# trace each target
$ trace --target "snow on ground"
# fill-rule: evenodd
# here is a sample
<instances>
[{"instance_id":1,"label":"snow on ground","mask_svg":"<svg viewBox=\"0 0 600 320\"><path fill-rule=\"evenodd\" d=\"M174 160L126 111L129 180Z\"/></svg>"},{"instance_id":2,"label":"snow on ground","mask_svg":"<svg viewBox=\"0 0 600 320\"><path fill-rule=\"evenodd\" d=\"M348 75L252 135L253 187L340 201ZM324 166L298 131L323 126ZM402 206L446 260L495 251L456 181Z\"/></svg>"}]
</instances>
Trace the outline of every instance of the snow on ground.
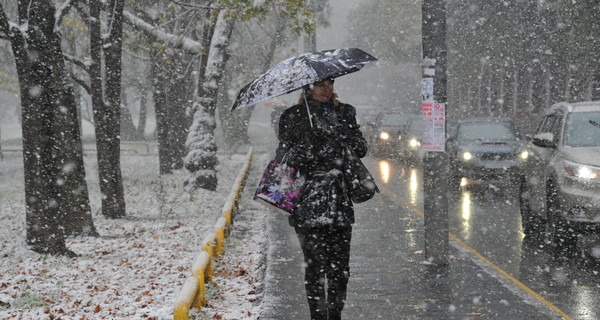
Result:
<instances>
[{"instance_id":1,"label":"snow on ground","mask_svg":"<svg viewBox=\"0 0 600 320\"><path fill-rule=\"evenodd\" d=\"M20 155L6 153L0 164L0 319L173 319L174 300L186 278L190 275L192 263L200 251L200 242L212 231L233 183L245 159L246 154L220 155L219 189L215 192L203 190L187 193L182 186L186 171L182 170L170 175L158 176L158 156L152 155L122 154L122 164L127 212L127 218L115 220L106 219L100 213L100 198L95 154L89 154L85 159L94 223L101 237L79 237L66 239L68 247L80 256L75 258L39 255L28 250L25 244L25 215L22 159ZM235 219L234 229L226 242L226 255L216 263L215 284L208 287L208 306L200 312L191 311L192 319L258 319L264 242L264 210L249 200L250 204Z\"/></svg>"}]
</instances>

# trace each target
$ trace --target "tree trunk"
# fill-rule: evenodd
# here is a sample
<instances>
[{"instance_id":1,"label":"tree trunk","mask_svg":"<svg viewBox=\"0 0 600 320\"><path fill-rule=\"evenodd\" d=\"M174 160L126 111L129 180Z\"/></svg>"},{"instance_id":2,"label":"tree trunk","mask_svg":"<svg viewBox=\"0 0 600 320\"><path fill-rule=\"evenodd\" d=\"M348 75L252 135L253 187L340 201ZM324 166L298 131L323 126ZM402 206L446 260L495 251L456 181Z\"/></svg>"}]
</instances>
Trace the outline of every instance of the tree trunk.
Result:
<instances>
[{"instance_id":1,"label":"tree trunk","mask_svg":"<svg viewBox=\"0 0 600 320\"><path fill-rule=\"evenodd\" d=\"M521 116L526 114L529 112L530 104L528 92L530 78L528 74L527 68L528 67L521 62L517 62L515 71L516 71L515 75L517 87L515 88L516 104L516 115Z\"/></svg>"},{"instance_id":2,"label":"tree trunk","mask_svg":"<svg viewBox=\"0 0 600 320\"><path fill-rule=\"evenodd\" d=\"M137 135L140 139L145 140L145 131L147 115L148 93L147 86L143 86L140 89L141 92L140 97L139 113L138 120L137 131Z\"/></svg>"},{"instance_id":3,"label":"tree trunk","mask_svg":"<svg viewBox=\"0 0 600 320\"><path fill-rule=\"evenodd\" d=\"M215 114L218 98L218 91L228 57L227 50L235 21L229 12L222 11L218 20L209 53L210 54L203 83L199 83L197 92L204 94L196 99L194 118L186 142L188 153L185 159L185 167L192 173L184 185L189 188L201 188L215 191L218 183L216 173L216 167L218 161L216 152L217 148L214 138L214 131L216 127Z\"/></svg>"},{"instance_id":4,"label":"tree trunk","mask_svg":"<svg viewBox=\"0 0 600 320\"><path fill-rule=\"evenodd\" d=\"M572 62L571 65L573 69L570 80L569 91L570 101L573 102L585 101L587 95L589 82L588 81L590 75L592 75L588 73L588 67L583 62L578 65L574 64L577 62Z\"/></svg>"},{"instance_id":5,"label":"tree trunk","mask_svg":"<svg viewBox=\"0 0 600 320\"><path fill-rule=\"evenodd\" d=\"M100 3L90 0L90 48L92 63L90 67L90 75L92 86L92 102L93 106L96 138L100 189L102 194L102 215L111 218L119 218L125 216L125 205L120 164L120 96L121 62L122 14L123 0L112 1L113 9L111 34L108 40L109 47L105 54L106 86L106 102L103 96L102 90L103 86L101 65L102 57L102 45L100 19Z\"/></svg>"},{"instance_id":6,"label":"tree trunk","mask_svg":"<svg viewBox=\"0 0 600 320\"><path fill-rule=\"evenodd\" d=\"M490 85L490 106L493 113L498 116L504 116L502 108L502 104L503 78L503 68L497 65L492 68L492 74L490 80L491 80Z\"/></svg>"},{"instance_id":7,"label":"tree trunk","mask_svg":"<svg viewBox=\"0 0 600 320\"><path fill-rule=\"evenodd\" d=\"M29 27L25 39L19 31L9 29L7 18L0 4L0 29L11 35L10 40L15 58L21 93L26 216L27 230L27 242L33 251L44 254L61 254L74 255L65 245L64 237L68 234L96 234L91 217L82 151L75 99L63 58L60 35L55 30L55 10L51 1L20 1L18 5L19 17L19 25L27 21Z\"/></svg>"},{"instance_id":8,"label":"tree trunk","mask_svg":"<svg viewBox=\"0 0 600 320\"><path fill-rule=\"evenodd\" d=\"M179 169L183 167L183 158L185 154L185 139L189 126L189 122L185 117L186 104L192 99L191 78L191 73L182 74L181 66L185 64L180 57L170 56L171 59L164 59L164 55L169 54L161 51L156 51L153 53L154 61L152 65L154 95L154 102L157 125L157 136L159 151L159 170L160 174L170 174L175 169ZM164 60L170 60L172 63L165 63Z\"/></svg>"},{"instance_id":9,"label":"tree trunk","mask_svg":"<svg viewBox=\"0 0 600 320\"><path fill-rule=\"evenodd\" d=\"M532 92L531 103L533 107L532 114L540 114L547 106L546 90L547 74L548 67L541 61L533 64L533 69L531 73L532 81Z\"/></svg>"},{"instance_id":10,"label":"tree trunk","mask_svg":"<svg viewBox=\"0 0 600 320\"><path fill-rule=\"evenodd\" d=\"M195 58L183 49L154 49L151 54L153 62L152 69L156 120L157 118L157 134L159 154L159 174L170 174L174 170L184 168L183 158L186 152L185 141L191 122L191 115L186 116L186 112L193 108L194 75L192 65ZM173 32L181 28L177 25L173 25ZM201 54L200 60L204 59Z\"/></svg>"},{"instance_id":11,"label":"tree trunk","mask_svg":"<svg viewBox=\"0 0 600 320\"><path fill-rule=\"evenodd\" d=\"M123 90L121 101L121 105L120 109L121 115L120 132L120 136L121 140L126 141L139 140L138 131L133 121L132 115L129 109L128 104L127 93Z\"/></svg>"}]
</instances>

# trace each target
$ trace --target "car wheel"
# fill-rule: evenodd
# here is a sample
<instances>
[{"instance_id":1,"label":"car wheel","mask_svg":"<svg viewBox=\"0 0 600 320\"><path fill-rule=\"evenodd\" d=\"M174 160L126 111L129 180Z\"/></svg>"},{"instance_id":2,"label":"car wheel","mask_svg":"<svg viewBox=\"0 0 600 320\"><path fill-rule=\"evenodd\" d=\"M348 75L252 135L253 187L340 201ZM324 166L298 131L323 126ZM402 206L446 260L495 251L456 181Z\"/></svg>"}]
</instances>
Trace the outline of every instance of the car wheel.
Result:
<instances>
[{"instance_id":1,"label":"car wheel","mask_svg":"<svg viewBox=\"0 0 600 320\"><path fill-rule=\"evenodd\" d=\"M577 242L577 236L568 222L561 215L562 210L558 196L556 184L552 181L548 181L546 201L546 206L548 221L548 229L551 243L555 253L564 255L565 256L573 256L575 253L575 249Z\"/></svg>"},{"instance_id":2,"label":"car wheel","mask_svg":"<svg viewBox=\"0 0 600 320\"><path fill-rule=\"evenodd\" d=\"M530 206L529 197L529 191L527 186L527 182L525 177L521 177L519 180L519 202L522 222L522 226L523 232L527 235L532 235L537 233L540 231L542 224L541 218L537 215L533 213Z\"/></svg>"}]
</instances>

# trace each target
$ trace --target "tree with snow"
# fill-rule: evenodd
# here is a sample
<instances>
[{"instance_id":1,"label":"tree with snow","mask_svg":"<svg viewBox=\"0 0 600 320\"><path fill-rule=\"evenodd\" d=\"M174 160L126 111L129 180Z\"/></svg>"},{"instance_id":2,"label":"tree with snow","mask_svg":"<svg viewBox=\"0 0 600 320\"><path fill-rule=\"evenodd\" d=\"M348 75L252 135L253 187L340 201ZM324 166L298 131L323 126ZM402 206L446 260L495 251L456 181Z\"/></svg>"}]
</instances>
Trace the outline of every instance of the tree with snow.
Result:
<instances>
[{"instance_id":1,"label":"tree with snow","mask_svg":"<svg viewBox=\"0 0 600 320\"><path fill-rule=\"evenodd\" d=\"M217 98L219 86L223 78L223 74L228 57L227 49L231 38L231 34L236 20L237 12L233 10L222 10L215 25L205 71L203 81L198 83L197 94L195 98L193 121L186 142L187 155L184 161L186 169L190 172L190 178L183 184L190 189L201 188L214 191L218 184L216 172L217 158L217 146L214 140L214 131L216 127L215 112L217 105Z\"/></svg>"},{"instance_id":2,"label":"tree with snow","mask_svg":"<svg viewBox=\"0 0 600 320\"><path fill-rule=\"evenodd\" d=\"M26 214L27 232L27 242L33 251L45 254L73 254L65 246L65 234L95 234L95 228L92 222L83 159L77 110L72 86L65 66L54 4L48 0L19 0L17 4L16 22L10 21L4 9L0 4L0 38L10 41L15 60L21 95Z\"/></svg>"}]
</instances>

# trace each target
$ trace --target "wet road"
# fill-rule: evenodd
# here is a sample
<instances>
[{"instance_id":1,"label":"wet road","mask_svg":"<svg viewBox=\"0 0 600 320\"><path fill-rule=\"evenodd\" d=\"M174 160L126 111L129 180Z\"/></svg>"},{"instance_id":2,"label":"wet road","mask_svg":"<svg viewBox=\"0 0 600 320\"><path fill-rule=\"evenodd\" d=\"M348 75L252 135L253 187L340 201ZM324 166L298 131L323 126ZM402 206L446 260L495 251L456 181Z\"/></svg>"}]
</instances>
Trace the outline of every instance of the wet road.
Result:
<instances>
[{"instance_id":1,"label":"wet road","mask_svg":"<svg viewBox=\"0 0 600 320\"><path fill-rule=\"evenodd\" d=\"M496 186L482 192L464 191L449 201L449 222L451 242L454 246L467 246L473 250L469 255L470 259L481 261L485 259L489 261L499 278L503 278L513 287L520 287L522 292L536 300L536 294L544 301L542 307L555 315L565 314L567 319L590 320L600 319L600 236L580 239L579 243L580 253L576 258L557 261L543 238L524 237L521 228L517 193L504 186ZM394 161L385 161L368 157L363 160L378 180L378 184L383 192L406 206L415 215L409 218L422 225L423 205L423 196L420 168L405 168ZM291 234L281 258L276 264L283 270L279 285L294 278L290 285L296 285L289 291L297 293L292 296L288 295L289 303L277 303L274 308L281 309L282 305L297 306L296 311L285 309L286 317L273 319L281 319L307 313L305 299L301 282L301 254L295 236ZM255 120L249 131L257 152L275 150L276 142L269 123L262 123ZM403 240L416 243L415 250L423 250L416 240L409 238L415 233L407 233L409 237ZM271 118L257 113L256 119L269 119ZM286 222L281 227L293 234ZM353 312L350 305L347 312ZM369 206L375 203L369 202Z\"/></svg>"},{"instance_id":2,"label":"wet road","mask_svg":"<svg viewBox=\"0 0 600 320\"><path fill-rule=\"evenodd\" d=\"M525 237L521 230L520 214L517 191L506 185L496 185L485 188L475 186L449 198L449 224L450 240L454 246L462 246L471 250L471 259L483 261L487 260L499 276L521 288L527 294L533 296L540 295L538 299L557 314L563 313L571 319L591 320L600 318L600 236L580 237L577 256L565 260L553 254L544 237ZM383 192L387 193L410 208L416 216L423 217L423 197L420 168L412 168L404 167L395 161L366 158L365 162L377 176L379 185Z\"/></svg>"}]
</instances>

